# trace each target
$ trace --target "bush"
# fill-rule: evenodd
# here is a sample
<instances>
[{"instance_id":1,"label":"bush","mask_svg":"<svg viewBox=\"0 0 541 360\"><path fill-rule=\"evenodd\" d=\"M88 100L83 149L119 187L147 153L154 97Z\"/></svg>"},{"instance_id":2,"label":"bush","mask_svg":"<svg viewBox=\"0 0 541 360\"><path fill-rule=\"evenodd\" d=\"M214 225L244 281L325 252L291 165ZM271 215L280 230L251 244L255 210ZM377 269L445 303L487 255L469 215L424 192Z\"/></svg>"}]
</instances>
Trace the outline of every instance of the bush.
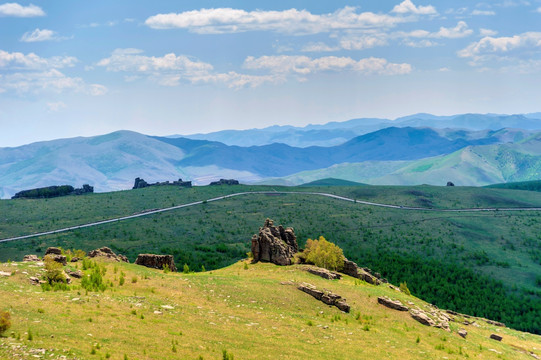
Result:
<instances>
[{"instance_id":1,"label":"bush","mask_svg":"<svg viewBox=\"0 0 541 360\"><path fill-rule=\"evenodd\" d=\"M190 271L189 266L186 264L184 264L183 269L183 273L188 274Z\"/></svg>"},{"instance_id":2,"label":"bush","mask_svg":"<svg viewBox=\"0 0 541 360\"><path fill-rule=\"evenodd\" d=\"M6 331L11 327L11 315L9 312L5 311L0 311L0 335L4 333Z\"/></svg>"},{"instance_id":3,"label":"bush","mask_svg":"<svg viewBox=\"0 0 541 360\"><path fill-rule=\"evenodd\" d=\"M46 272L44 276L46 281L51 285L55 283L61 283L59 282L65 283L67 280L66 276L63 270L63 265L57 262L50 256L45 256L44 261L45 268Z\"/></svg>"},{"instance_id":4,"label":"bush","mask_svg":"<svg viewBox=\"0 0 541 360\"><path fill-rule=\"evenodd\" d=\"M406 282L401 282L403 283L400 283L399 289L404 293L407 295L411 295L411 293L408 287Z\"/></svg>"},{"instance_id":5,"label":"bush","mask_svg":"<svg viewBox=\"0 0 541 360\"><path fill-rule=\"evenodd\" d=\"M339 271L343 269L344 263L344 257L342 249L333 243L329 242L322 236L317 240L308 239L304 251L298 256L304 262L313 264L320 267L335 271Z\"/></svg>"},{"instance_id":6,"label":"bush","mask_svg":"<svg viewBox=\"0 0 541 360\"><path fill-rule=\"evenodd\" d=\"M106 290L107 286L103 279L102 273L105 273L105 268L102 269L98 264L94 264L90 275L86 275L82 278L81 283L81 287L89 291L102 291L102 292Z\"/></svg>"}]
</instances>

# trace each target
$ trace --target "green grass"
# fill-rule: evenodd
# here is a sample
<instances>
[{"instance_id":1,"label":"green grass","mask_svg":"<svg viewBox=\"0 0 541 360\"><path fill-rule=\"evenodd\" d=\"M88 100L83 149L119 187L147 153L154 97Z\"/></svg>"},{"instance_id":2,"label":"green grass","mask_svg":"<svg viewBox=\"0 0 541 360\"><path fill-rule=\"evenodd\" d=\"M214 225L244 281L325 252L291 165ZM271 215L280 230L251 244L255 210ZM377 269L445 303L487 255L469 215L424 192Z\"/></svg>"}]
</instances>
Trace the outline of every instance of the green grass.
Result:
<instances>
[{"instance_id":1,"label":"green grass","mask_svg":"<svg viewBox=\"0 0 541 360\"><path fill-rule=\"evenodd\" d=\"M521 190L534 191L541 192L541 180L536 180L534 181L516 182L497 184L495 184L487 186L487 188L495 188L504 189Z\"/></svg>"},{"instance_id":2,"label":"green grass","mask_svg":"<svg viewBox=\"0 0 541 360\"><path fill-rule=\"evenodd\" d=\"M541 289L537 280L541 275L541 225L538 212L509 212L445 213L379 208L308 195L248 195L126 221L49 236L0 244L0 261L19 260L27 253L42 255L49 245L88 250L106 246L126 255L133 261L140 252L174 254L177 267L187 264L190 269L217 269L231 264L244 257L250 249L250 239L268 216L280 224L294 227L301 246L308 239L322 236L340 246L348 258L383 274L396 283L406 281L413 294L425 297L440 306L494 317L520 329L541 332L541 310L530 309L540 303ZM0 200L0 237L16 236L125 215L149 209L165 207L207 199L228 193L267 190L323 191L367 201L432 208L517 207L541 206L541 193L514 190L465 187L442 187L426 186L404 187L382 186L330 187L304 187L292 188L252 186L182 188L164 187L43 200ZM489 297L499 292L501 286L504 292L503 299ZM515 306L527 309L519 317L515 312ZM478 302L477 297L493 300ZM451 280L444 274L455 274ZM509 306L511 299L516 300L515 305Z\"/></svg>"},{"instance_id":3,"label":"green grass","mask_svg":"<svg viewBox=\"0 0 541 360\"><path fill-rule=\"evenodd\" d=\"M202 273L167 273L130 264L104 263L106 270L105 280L113 283L120 272L139 279L136 283L128 282L121 287L115 285L102 292L85 292L80 289L80 280L75 280L71 291L43 292L28 282L28 277L39 273L39 268L32 264L0 264L0 270L16 270L15 276L0 278L0 308L11 311L13 324L5 337L0 337L0 359L20 359L22 353L31 354L39 349L45 349L44 358L58 359L62 356L81 359L222 359L224 352L236 359L273 359L278 356L289 359L398 359L431 359L445 357L449 359L481 358L486 359L531 359L529 351L541 356L541 338L537 336L491 325L482 320L476 320L477 326L450 322L451 332L421 325L404 312L395 311L377 304L377 297L384 295L428 309L427 304L421 300L395 291L386 286L373 286L346 276L338 281L328 281L294 267L281 267L270 264L253 264L246 271L241 260L226 268ZM326 288L346 298L353 310L347 315L334 307L330 307L289 285L289 281L310 283L320 288ZM465 340L457 335L458 328L467 328L468 335ZM502 343L488 339L492 332L503 336Z\"/></svg>"}]
</instances>

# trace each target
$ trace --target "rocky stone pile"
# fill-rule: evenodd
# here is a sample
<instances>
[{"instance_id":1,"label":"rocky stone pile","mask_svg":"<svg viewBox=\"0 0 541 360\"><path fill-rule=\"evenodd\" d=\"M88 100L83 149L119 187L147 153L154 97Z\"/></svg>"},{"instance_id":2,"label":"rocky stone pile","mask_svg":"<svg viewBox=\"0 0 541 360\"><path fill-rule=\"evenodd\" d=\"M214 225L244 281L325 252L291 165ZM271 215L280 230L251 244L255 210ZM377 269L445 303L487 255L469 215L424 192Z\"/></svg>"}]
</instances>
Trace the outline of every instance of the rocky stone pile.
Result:
<instances>
[{"instance_id":1,"label":"rocky stone pile","mask_svg":"<svg viewBox=\"0 0 541 360\"><path fill-rule=\"evenodd\" d=\"M221 179L218 181L214 181L209 184L210 185L214 186L219 185L239 185L239 181L234 179Z\"/></svg>"},{"instance_id":2,"label":"rocky stone pile","mask_svg":"<svg viewBox=\"0 0 541 360\"><path fill-rule=\"evenodd\" d=\"M110 248L106 247L104 247L97 249L93 250L88 253L88 257L92 258L99 257L105 258L119 262L121 262L120 261L129 263L129 261L125 255L119 254L118 255L113 252Z\"/></svg>"},{"instance_id":3,"label":"rocky stone pile","mask_svg":"<svg viewBox=\"0 0 541 360\"><path fill-rule=\"evenodd\" d=\"M305 283L301 283L298 287L298 289L310 295L328 305L335 306L340 310L348 313L350 311L350 307L347 303L345 299L338 295L326 290L325 291L319 290L312 284Z\"/></svg>"},{"instance_id":4,"label":"rocky stone pile","mask_svg":"<svg viewBox=\"0 0 541 360\"><path fill-rule=\"evenodd\" d=\"M251 250L253 257L253 262L263 261L264 262L271 262L278 265L291 265L293 256L298 252L298 246L295 234L293 228L289 227L284 229L282 225L274 226L274 222L270 219L266 219L264 226L259 229L259 233L253 235L252 240Z\"/></svg>"},{"instance_id":5,"label":"rocky stone pile","mask_svg":"<svg viewBox=\"0 0 541 360\"><path fill-rule=\"evenodd\" d=\"M379 273L373 272L371 269L359 267L356 263L345 258L344 261L344 266L342 272L347 275L360 279L370 284L375 285L379 285L382 283L387 283L388 281L382 277Z\"/></svg>"},{"instance_id":6,"label":"rocky stone pile","mask_svg":"<svg viewBox=\"0 0 541 360\"><path fill-rule=\"evenodd\" d=\"M311 266L307 265L309 266L303 266L302 269L310 273L321 277L327 279L332 280L336 280L341 279L342 275L339 273L315 266Z\"/></svg>"},{"instance_id":7,"label":"rocky stone pile","mask_svg":"<svg viewBox=\"0 0 541 360\"><path fill-rule=\"evenodd\" d=\"M139 254L134 264L141 265L146 267L153 268L163 270L167 266L170 271L176 272L178 270L175 266L174 259L172 255L167 255L145 254Z\"/></svg>"},{"instance_id":8,"label":"rocky stone pile","mask_svg":"<svg viewBox=\"0 0 541 360\"><path fill-rule=\"evenodd\" d=\"M62 255L62 252L60 248L54 247L50 247L46 250L44 258L48 257L59 263L60 263L65 266L67 262L66 256Z\"/></svg>"}]
</instances>

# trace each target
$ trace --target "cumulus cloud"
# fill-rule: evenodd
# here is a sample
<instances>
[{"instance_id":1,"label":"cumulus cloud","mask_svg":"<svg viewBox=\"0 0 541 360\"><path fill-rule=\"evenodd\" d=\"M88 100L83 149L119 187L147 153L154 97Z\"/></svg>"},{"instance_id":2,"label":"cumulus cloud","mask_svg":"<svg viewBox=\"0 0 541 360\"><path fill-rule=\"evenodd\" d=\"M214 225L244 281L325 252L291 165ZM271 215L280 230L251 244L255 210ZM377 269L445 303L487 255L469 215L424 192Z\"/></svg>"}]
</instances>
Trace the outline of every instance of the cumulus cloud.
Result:
<instances>
[{"instance_id":1,"label":"cumulus cloud","mask_svg":"<svg viewBox=\"0 0 541 360\"><path fill-rule=\"evenodd\" d=\"M332 13L322 14L313 14L306 10L291 9L280 11L265 11L261 10L247 11L241 9L223 8L202 9L179 13L157 14L146 19L145 24L153 29L167 29L176 28L187 29L192 32L203 34L211 34L232 33L252 31L271 31L296 34L313 34L338 30L357 29L380 27L391 27L408 20L402 17L368 12L357 13L355 7L347 6ZM431 7L414 7L418 13L432 13L436 11Z\"/></svg>"},{"instance_id":2,"label":"cumulus cloud","mask_svg":"<svg viewBox=\"0 0 541 360\"><path fill-rule=\"evenodd\" d=\"M538 13L541 13L541 7L540 7L536 9L537 14Z\"/></svg>"},{"instance_id":3,"label":"cumulus cloud","mask_svg":"<svg viewBox=\"0 0 541 360\"><path fill-rule=\"evenodd\" d=\"M316 43L310 43L304 46L301 50L301 51L306 52L331 52L335 51L340 50L340 47L336 46L330 46L322 42L318 42Z\"/></svg>"},{"instance_id":4,"label":"cumulus cloud","mask_svg":"<svg viewBox=\"0 0 541 360\"><path fill-rule=\"evenodd\" d=\"M393 35L397 37L414 38L448 38L450 39L467 37L473 33L473 30L469 29L467 24L463 21L459 21L455 27L451 28L442 27L436 32L431 32L424 30L416 30L409 32L398 32Z\"/></svg>"},{"instance_id":5,"label":"cumulus cloud","mask_svg":"<svg viewBox=\"0 0 541 360\"><path fill-rule=\"evenodd\" d=\"M73 67L78 60L74 57L66 56L60 56L45 58L39 56L33 53L25 54L18 52L8 52L0 49L0 70L9 70L10 73L2 77L2 86L4 90L11 90L20 94L29 93L52 92L59 93L65 91L72 91L86 93L92 95L101 95L107 90L104 86L96 84L87 85L80 77L71 77L64 74L58 69Z\"/></svg>"},{"instance_id":6,"label":"cumulus cloud","mask_svg":"<svg viewBox=\"0 0 541 360\"><path fill-rule=\"evenodd\" d=\"M432 5L424 6L415 6L411 0L404 0L403 2L397 5L393 8L392 12L400 14L406 14L410 13L420 15L436 15L437 13L436 9Z\"/></svg>"},{"instance_id":7,"label":"cumulus cloud","mask_svg":"<svg viewBox=\"0 0 541 360\"><path fill-rule=\"evenodd\" d=\"M305 56L293 56L282 55L278 56L263 56L256 58L251 56L246 58L243 67L247 69L267 70L274 74L284 75L291 74L306 76L305 75L326 71L351 71L363 74L396 75L409 73L413 70L410 64L401 64L389 63L386 59L373 57L356 60L349 57L339 57L331 56L316 58L315 59Z\"/></svg>"},{"instance_id":8,"label":"cumulus cloud","mask_svg":"<svg viewBox=\"0 0 541 360\"><path fill-rule=\"evenodd\" d=\"M359 36L346 36L340 40L340 45L342 49L351 50L361 50L380 46L384 46L388 43L387 39L387 35L384 33L372 33Z\"/></svg>"},{"instance_id":9,"label":"cumulus cloud","mask_svg":"<svg viewBox=\"0 0 541 360\"><path fill-rule=\"evenodd\" d=\"M78 62L77 58L69 56L58 56L47 58L43 58L33 53L24 54L20 52L13 52L11 53L0 49L0 69L4 68L9 69L18 69L35 70L53 68L59 68L72 67Z\"/></svg>"},{"instance_id":10,"label":"cumulus cloud","mask_svg":"<svg viewBox=\"0 0 541 360\"><path fill-rule=\"evenodd\" d=\"M37 28L31 32L24 33L20 40L23 42L39 42L44 41L63 40L67 38L61 37L55 32L51 30L47 29L42 29Z\"/></svg>"},{"instance_id":11,"label":"cumulus cloud","mask_svg":"<svg viewBox=\"0 0 541 360\"><path fill-rule=\"evenodd\" d=\"M249 75L239 74L234 72L224 73L215 73L211 64L190 58L184 55L178 55L170 53L160 57L143 55L142 49L116 49L109 58L102 59L96 65L104 67L109 71L120 72L128 72L143 75L148 78L163 86L178 86L182 80L192 83L222 83L229 87L237 88L247 86L257 86L265 82L274 82L277 80L268 76ZM129 76L126 78L132 81L138 79L138 77Z\"/></svg>"},{"instance_id":12,"label":"cumulus cloud","mask_svg":"<svg viewBox=\"0 0 541 360\"><path fill-rule=\"evenodd\" d=\"M498 54L506 53L512 50L523 48L541 48L541 32L527 32L525 33L509 37L497 37L487 36L476 42L472 43L465 48L459 51L458 56L466 58L468 57L473 58L484 55L491 54Z\"/></svg>"},{"instance_id":13,"label":"cumulus cloud","mask_svg":"<svg viewBox=\"0 0 541 360\"><path fill-rule=\"evenodd\" d=\"M45 12L38 6L31 4L27 6L23 6L17 3L6 3L1 5L0 6L0 17L4 16L5 17L34 17L45 16Z\"/></svg>"}]
</instances>

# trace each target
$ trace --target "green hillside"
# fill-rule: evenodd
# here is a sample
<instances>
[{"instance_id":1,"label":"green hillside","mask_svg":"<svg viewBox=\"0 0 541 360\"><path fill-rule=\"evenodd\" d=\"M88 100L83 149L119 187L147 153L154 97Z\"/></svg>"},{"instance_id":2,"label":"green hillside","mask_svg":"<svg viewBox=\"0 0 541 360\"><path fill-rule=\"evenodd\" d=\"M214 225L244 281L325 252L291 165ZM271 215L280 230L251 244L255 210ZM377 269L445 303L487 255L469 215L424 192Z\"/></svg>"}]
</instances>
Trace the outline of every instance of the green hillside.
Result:
<instances>
[{"instance_id":1,"label":"green hillside","mask_svg":"<svg viewBox=\"0 0 541 360\"><path fill-rule=\"evenodd\" d=\"M44 292L37 286L30 284L29 277L39 274L41 267L32 263L0 264L0 271L13 275L0 277L0 311L9 310L12 326L0 339L0 359L142 359L146 360L199 359L368 359L464 359L471 358L528 360L541 355L541 340L539 336L491 325L484 320L458 316L455 322L449 322L450 331L420 324L406 312L393 310L378 304L378 296L386 296L426 311L435 311L422 300L394 290L385 285L375 286L346 276L340 280L326 280L301 270L298 266L280 267L275 265L240 261L226 268L202 273L168 273L131 264L99 262L98 268L107 287L104 292L87 291L81 288L81 280L74 279L70 290ZM352 309L348 314L326 305L296 288L299 283L308 283L320 289L327 289L345 298ZM502 336L501 342L489 338L492 333ZM464 339L457 334L461 328L468 332ZM81 262L69 266L82 269Z\"/></svg>"},{"instance_id":2,"label":"green hillside","mask_svg":"<svg viewBox=\"0 0 541 360\"><path fill-rule=\"evenodd\" d=\"M496 184L490 185L486 187L490 188L494 188L509 189L519 190L536 191L541 192L541 180L534 180L532 181L516 182Z\"/></svg>"},{"instance_id":3,"label":"green hillside","mask_svg":"<svg viewBox=\"0 0 541 360\"><path fill-rule=\"evenodd\" d=\"M462 187L437 187L429 186L401 187L381 186L283 188L282 187L241 186L199 187L181 190L175 187L163 187L44 200L0 200L0 238L50 230L136 213L144 210L167 207L243 191L269 191L269 194L250 194L125 221L37 238L0 243L0 261L20 259L27 253L43 254L48 245L89 250L106 245L134 260L139 252L173 254L178 264L188 264L191 269L217 269L231 264L244 257L249 250L249 240L265 218L272 218L278 223L294 227L301 246L308 239L322 235L342 247L347 258L381 273L395 283L406 281L413 293L443 307L503 321L516 328L541 333L541 224L538 211L517 212L507 211L457 213L435 212L427 209L449 208L520 207L541 206L541 193L515 190ZM370 206L312 195L295 194L281 195L274 192L281 191L329 192L361 200L406 206L425 207L426 211L411 211Z\"/></svg>"},{"instance_id":4,"label":"green hillside","mask_svg":"<svg viewBox=\"0 0 541 360\"><path fill-rule=\"evenodd\" d=\"M318 186L354 186L365 185L363 184L347 180L332 178L326 178L324 179L316 180L311 182L300 185L301 186L307 186L311 187Z\"/></svg>"}]
</instances>

